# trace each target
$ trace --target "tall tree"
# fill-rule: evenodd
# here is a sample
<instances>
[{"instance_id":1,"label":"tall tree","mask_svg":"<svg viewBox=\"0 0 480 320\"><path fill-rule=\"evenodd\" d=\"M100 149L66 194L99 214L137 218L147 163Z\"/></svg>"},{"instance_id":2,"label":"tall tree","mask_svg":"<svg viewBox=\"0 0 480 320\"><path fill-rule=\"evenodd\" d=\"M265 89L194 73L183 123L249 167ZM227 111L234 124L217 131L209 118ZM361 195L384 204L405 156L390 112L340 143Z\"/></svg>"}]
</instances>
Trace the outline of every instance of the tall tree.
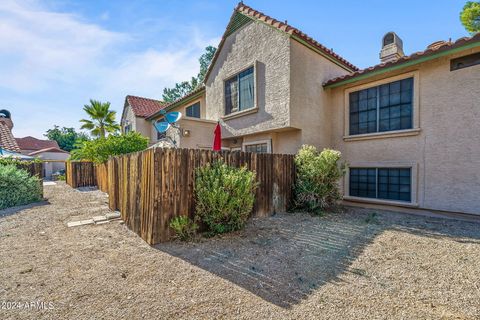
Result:
<instances>
[{"instance_id":1,"label":"tall tree","mask_svg":"<svg viewBox=\"0 0 480 320\"><path fill-rule=\"evenodd\" d=\"M60 127L54 124L54 128L47 130L45 136L50 140L56 141L61 149L69 152L76 148L75 144L89 139L85 133L81 132L76 132L74 128Z\"/></svg>"},{"instance_id":2,"label":"tall tree","mask_svg":"<svg viewBox=\"0 0 480 320\"><path fill-rule=\"evenodd\" d=\"M463 25L467 31L473 34L480 32L480 1L468 1L463 8L462 12L460 14L460 19Z\"/></svg>"},{"instance_id":3,"label":"tall tree","mask_svg":"<svg viewBox=\"0 0 480 320\"><path fill-rule=\"evenodd\" d=\"M200 67L200 71L196 77L192 77L190 81L185 81L178 83L177 82L173 88L164 88L162 99L166 102L172 102L186 95L194 90L200 86L203 82L207 71L212 61L214 55L216 51L216 48L212 46L205 47L205 52L201 55L199 59Z\"/></svg>"},{"instance_id":4,"label":"tall tree","mask_svg":"<svg viewBox=\"0 0 480 320\"><path fill-rule=\"evenodd\" d=\"M91 134L96 137L104 138L107 133L115 133L119 131L120 127L115 120L116 112L110 109L110 102L102 103L102 102L91 99L89 105L84 105L84 110L88 115L91 119L81 119L80 122L84 124L80 128L90 130Z\"/></svg>"}]
</instances>

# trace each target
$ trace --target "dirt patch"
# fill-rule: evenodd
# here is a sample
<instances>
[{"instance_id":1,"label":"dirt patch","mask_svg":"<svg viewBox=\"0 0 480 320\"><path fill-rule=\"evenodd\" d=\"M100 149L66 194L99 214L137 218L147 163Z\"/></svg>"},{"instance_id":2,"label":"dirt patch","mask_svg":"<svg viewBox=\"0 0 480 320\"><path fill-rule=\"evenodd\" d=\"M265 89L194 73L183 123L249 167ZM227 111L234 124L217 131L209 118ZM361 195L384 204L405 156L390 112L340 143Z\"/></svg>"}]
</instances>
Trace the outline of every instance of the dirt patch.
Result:
<instances>
[{"instance_id":1,"label":"dirt patch","mask_svg":"<svg viewBox=\"0 0 480 320\"><path fill-rule=\"evenodd\" d=\"M475 223L415 216L374 210L352 209L342 214L314 217L304 214L281 214L265 219L253 219L244 231L195 243L169 243L151 247L117 221L102 225L67 228L66 222L108 213L107 196L99 191L75 191L61 182L54 186L45 186L45 192L48 202L37 206L12 209L6 214L0 210L0 302L52 302L52 310L0 310L1 319L126 318L130 319L181 318L305 319L386 318L411 319L475 319L480 317L480 225Z\"/></svg>"}]
</instances>

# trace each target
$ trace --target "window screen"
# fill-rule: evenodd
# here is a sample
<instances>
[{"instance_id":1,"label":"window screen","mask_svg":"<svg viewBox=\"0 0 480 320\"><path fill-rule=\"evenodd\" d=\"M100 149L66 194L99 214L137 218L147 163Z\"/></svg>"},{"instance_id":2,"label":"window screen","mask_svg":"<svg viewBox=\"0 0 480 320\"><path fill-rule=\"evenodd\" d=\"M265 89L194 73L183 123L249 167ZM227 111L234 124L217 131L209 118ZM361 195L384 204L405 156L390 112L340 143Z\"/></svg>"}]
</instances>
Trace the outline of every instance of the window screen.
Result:
<instances>
[{"instance_id":1,"label":"window screen","mask_svg":"<svg viewBox=\"0 0 480 320\"><path fill-rule=\"evenodd\" d=\"M268 144L266 143L261 143L259 144L253 144L245 145L245 151L247 152L266 153L268 152Z\"/></svg>"},{"instance_id":2,"label":"window screen","mask_svg":"<svg viewBox=\"0 0 480 320\"><path fill-rule=\"evenodd\" d=\"M187 107L186 110L186 116L189 117L200 118L200 102L198 102L192 105Z\"/></svg>"},{"instance_id":3,"label":"window screen","mask_svg":"<svg viewBox=\"0 0 480 320\"><path fill-rule=\"evenodd\" d=\"M359 197L372 198L401 201L411 202L411 168L350 168L349 184L349 195Z\"/></svg>"},{"instance_id":4,"label":"window screen","mask_svg":"<svg viewBox=\"0 0 480 320\"><path fill-rule=\"evenodd\" d=\"M225 114L229 114L235 112L245 110L254 107L254 68L252 67L244 71L229 79L225 81Z\"/></svg>"},{"instance_id":5,"label":"window screen","mask_svg":"<svg viewBox=\"0 0 480 320\"><path fill-rule=\"evenodd\" d=\"M396 130L411 129L413 126L412 116L413 94L413 78L410 78L350 93L349 98L350 125L349 129L350 135L364 134L368 133L381 132Z\"/></svg>"}]
</instances>

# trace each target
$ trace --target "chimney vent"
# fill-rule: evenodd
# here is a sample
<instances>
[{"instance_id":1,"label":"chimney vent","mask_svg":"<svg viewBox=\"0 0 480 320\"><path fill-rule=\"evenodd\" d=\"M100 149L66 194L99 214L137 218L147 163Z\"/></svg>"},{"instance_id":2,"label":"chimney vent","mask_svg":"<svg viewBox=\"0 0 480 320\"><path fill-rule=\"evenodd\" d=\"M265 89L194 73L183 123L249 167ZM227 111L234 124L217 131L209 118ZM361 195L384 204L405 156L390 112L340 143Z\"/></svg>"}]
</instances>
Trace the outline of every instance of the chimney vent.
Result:
<instances>
[{"instance_id":1,"label":"chimney vent","mask_svg":"<svg viewBox=\"0 0 480 320\"><path fill-rule=\"evenodd\" d=\"M0 110L0 122L2 122L7 125L7 126L11 131L13 127L13 123L11 119L11 115L9 111L4 109Z\"/></svg>"},{"instance_id":2,"label":"chimney vent","mask_svg":"<svg viewBox=\"0 0 480 320\"><path fill-rule=\"evenodd\" d=\"M383 37L382 44L382 49L380 53L380 58L382 63L391 62L389 61L394 61L404 56L403 48L403 44L402 40L398 36L398 35L393 32L389 32Z\"/></svg>"}]
</instances>

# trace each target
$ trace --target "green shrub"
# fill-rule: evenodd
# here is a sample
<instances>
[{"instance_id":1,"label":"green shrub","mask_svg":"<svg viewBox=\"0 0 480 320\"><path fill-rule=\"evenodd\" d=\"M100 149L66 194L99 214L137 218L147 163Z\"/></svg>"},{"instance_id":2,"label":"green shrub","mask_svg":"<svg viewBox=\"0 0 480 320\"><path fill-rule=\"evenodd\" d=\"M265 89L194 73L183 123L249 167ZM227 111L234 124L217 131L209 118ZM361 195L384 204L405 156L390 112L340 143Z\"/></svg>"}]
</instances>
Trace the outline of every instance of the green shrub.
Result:
<instances>
[{"instance_id":1,"label":"green shrub","mask_svg":"<svg viewBox=\"0 0 480 320\"><path fill-rule=\"evenodd\" d=\"M295 195L296 207L305 210L309 212L320 213L328 209L334 209L341 198L341 195L338 184L339 179L345 174L345 164L340 162L341 156L341 152L329 149L325 149L320 153L314 146L303 145L295 157L295 162L297 170L297 179L295 187Z\"/></svg>"},{"instance_id":2,"label":"green shrub","mask_svg":"<svg viewBox=\"0 0 480 320\"><path fill-rule=\"evenodd\" d=\"M196 218L205 223L211 233L218 234L238 230L243 228L252 210L254 203L257 184L255 180L255 173L249 170L245 167L237 168L226 165L223 161L218 161L198 169L197 168L195 185L196 205Z\"/></svg>"},{"instance_id":3,"label":"green shrub","mask_svg":"<svg viewBox=\"0 0 480 320\"><path fill-rule=\"evenodd\" d=\"M184 241L188 241L192 239L193 239L198 228L198 225L189 218L190 217L184 216L179 216L172 218L169 225L175 232L178 239Z\"/></svg>"},{"instance_id":4,"label":"green shrub","mask_svg":"<svg viewBox=\"0 0 480 320\"><path fill-rule=\"evenodd\" d=\"M130 132L123 135L110 135L105 138L96 138L98 139L84 141L80 144L78 149L72 150L70 160L86 160L93 161L97 163L103 163L107 161L110 156L125 154L145 150L148 146L148 138L144 137L139 132Z\"/></svg>"},{"instance_id":5,"label":"green shrub","mask_svg":"<svg viewBox=\"0 0 480 320\"><path fill-rule=\"evenodd\" d=\"M35 158L31 160L21 160L17 158L9 157L4 157L0 158L0 165L12 165L27 166L33 163L42 163L42 160L37 158Z\"/></svg>"},{"instance_id":6,"label":"green shrub","mask_svg":"<svg viewBox=\"0 0 480 320\"><path fill-rule=\"evenodd\" d=\"M42 188L40 179L36 177L30 177L27 171L18 168L12 164L7 165L0 165L0 209L19 205L23 205L42 200Z\"/></svg>"}]
</instances>

